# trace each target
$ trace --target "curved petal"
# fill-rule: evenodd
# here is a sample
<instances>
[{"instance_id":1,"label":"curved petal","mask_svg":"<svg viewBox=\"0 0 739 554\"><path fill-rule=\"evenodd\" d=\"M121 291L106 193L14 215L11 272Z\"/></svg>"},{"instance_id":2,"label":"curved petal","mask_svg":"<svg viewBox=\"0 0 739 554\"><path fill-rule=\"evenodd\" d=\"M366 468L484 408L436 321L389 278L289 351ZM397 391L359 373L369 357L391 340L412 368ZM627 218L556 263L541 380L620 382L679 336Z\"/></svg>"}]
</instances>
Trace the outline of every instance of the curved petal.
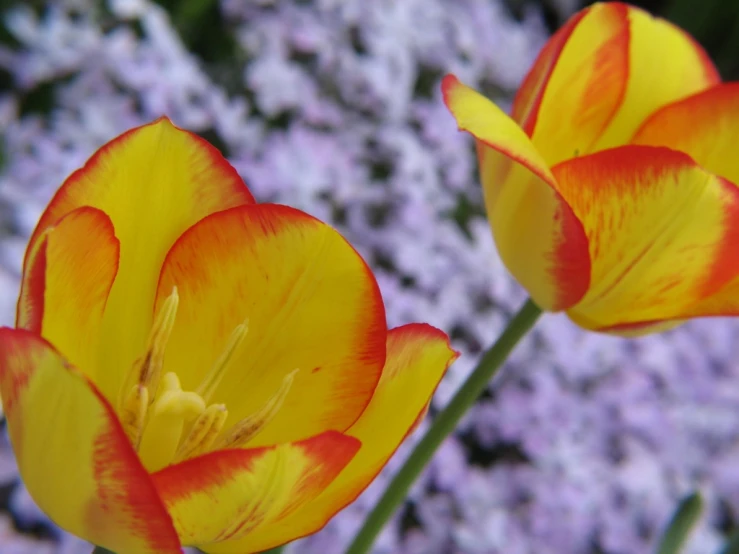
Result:
<instances>
[{"instance_id":1,"label":"curved petal","mask_svg":"<svg viewBox=\"0 0 739 554\"><path fill-rule=\"evenodd\" d=\"M628 83L620 108L604 133L594 146L593 151L605 149L626 144L647 117L656 110L675 101L711 87L721 81L717 70L704 50L689 34L666 20L654 17L641 9L628 7L630 35L629 44Z\"/></svg>"},{"instance_id":2,"label":"curved petal","mask_svg":"<svg viewBox=\"0 0 739 554\"><path fill-rule=\"evenodd\" d=\"M29 250L18 303L17 325L41 335L64 353L67 360L89 377L94 379L97 352L95 347L106 303L118 269L119 245L110 220L104 212L94 208L82 207L67 214L55 226L47 228L42 237Z\"/></svg>"},{"instance_id":3,"label":"curved petal","mask_svg":"<svg viewBox=\"0 0 739 554\"><path fill-rule=\"evenodd\" d=\"M575 14L559 29L555 32L545 44L516 94L512 105L511 116L522 128L528 136L532 135L538 116L544 91L550 79L559 58L572 33L584 16L588 13L590 9L583 9Z\"/></svg>"},{"instance_id":4,"label":"curved petal","mask_svg":"<svg viewBox=\"0 0 739 554\"><path fill-rule=\"evenodd\" d=\"M621 328L633 335L639 324L681 319L695 302L716 292L739 274L739 258L733 253L739 240L739 189L729 182L706 171L684 154L664 148L640 146L625 146L565 162L553 169L563 194L582 222L588 234L592 264L592 280L590 289L583 299L567 313L584 328L617 331Z\"/></svg>"},{"instance_id":5,"label":"curved petal","mask_svg":"<svg viewBox=\"0 0 739 554\"><path fill-rule=\"evenodd\" d=\"M385 359L386 322L383 303L373 274L355 250L331 227L298 210L279 205L254 205L231 209L209 217L189 229L175 244L164 263L157 297L159 305L176 286L180 295L179 308L167 351L164 370L176 371L185 389L197 389L225 349L230 332L246 321L249 331L236 348L211 401L226 404L229 413L226 427L258 411L279 389L287 375L298 370L280 411L249 444L253 447L303 439L327 430L345 430L356 420L367 405L379 379Z\"/></svg>"},{"instance_id":6,"label":"curved petal","mask_svg":"<svg viewBox=\"0 0 739 554\"><path fill-rule=\"evenodd\" d=\"M255 449L239 449L218 451L172 466L151 475L158 491L172 517L183 544L196 545L209 552L221 552L244 554L246 550L233 547L239 540L257 530L262 526L288 516L316 496L335 479L360 448L360 441L337 432L328 432L300 442ZM289 533L279 538L281 544L289 541L292 537Z\"/></svg>"},{"instance_id":7,"label":"curved petal","mask_svg":"<svg viewBox=\"0 0 739 554\"><path fill-rule=\"evenodd\" d=\"M515 99L512 112L514 119L520 123L550 166L570 158L625 144L648 115L660 107L718 83L720 79L717 71L700 45L681 29L640 9L620 3L613 2L594 5L575 14L546 44L526 78Z\"/></svg>"},{"instance_id":8,"label":"curved petal","mask_svg":"<svg viewBox=\"0 0 739 554\"><path fill-rule=\"evenodd\" d=\"M432 395L447 368L457 357L444 333L426 324L410 324L390 331L388 335L388 358L378 389L367 409L347 433L362 441L362 448L341 474L314 500L295 512L271 524L255 529L247 536L233 544L225 543L222 548L206 549L210 552L239 553L266 550L284 542L286 537L292 540L315 532L324 526L337 512L355 499L371 482L415 425L425 414Z\"/></svg>"},{"instance_id":9,"label":"curved petal","mask_svg":"<svg viewBox=\"0 0 739 554\"><path fill-rule=\"evenodd\" d=\"M59 526L89 541L117 552L134 552L144 554L181 553L180 544L171 521L148 475L139 461L109 404L88 380L70 365L43 339L26 330L2 328L0 332L0 392L4 401L9 433L21 475L31 495L43 511Z\"/></svg>"},{"instance_id":10,"label":"curved petal","mask_svg":"<svg viewBox=\"0 0 739 554\"><path fill-rule=\"evenodd\" d=\"M544 160L521 128L490 101L449 74L444 79L442 85L445 103L456 119L460 129L470 132L477 140L477 148L487 213L501 258L511 272L528 291L534 300L542 309L554 311L565 309L579 300L587 290L590 272L587 244L582 226L557 190L557 184Z\"/></svg>"},{"instance_id":11,"label":"curved petal","mask_svg":"<svg viewBox=\"0 0 739 554\"><path fill-rule=\"evenodd\" d=\"M577 14L562 30L563 34L553 36L553 48L561 50L554 61L546 61L548 53L546 47L532 70L538 72L537 65L548 64L553 66L547 80L541 84L538 109L529 116L526 125L533 142L543 158L551 166L564 160L590 152L617 112L626 92L629 75L629 9L625 4L605 3L595 5ZM518 112L518 106L525 91L517 96L514 113Z\"/></svg>"},{"instance_id":12,"label":"curved petal","mask_svg":"<svg viewBox=\"0 0 739 554\"><path fill-rule=\"evenodd\" d=\"M95 381L107 398L115 398L124 374L143 351L150 327L156 282L164 257L180 233L205 216L233 206L252 203L253 198L238 175L214 147L196 136L175 127L165 117L148 125L130 130L104 146L93 155L84 167L73 173L60 188L42 216L30 242L29 251L33 251L36 243L48 229L56 224L68 213L82 206L89 206L100 209L110 217L120 244L120 265L116 280L107 303L106 312L100 330L101 337L100 362L108 370ZM109 356L108 352L116 352L116 356ZM29 259L24 267L27 272Z\"/></svg>"},{"instance_id":13,"label":"curved petal","mask_svg":"<svg viewBox=\"0 0 739 554\"><path fill-rule=\"evenodd\" d=\"M722 176L735 183L739 183L739 157L736 152L739 141L739 83L725 83L662 108L652 115L634 136L632 143L659 146L666 146L686 153L707 170Z\"/></svg>"},{"instance_id":14,"label":"curved petal","mask_svg":"<svg viewBox=\"0 0 739 554\"><path fill-rule=\"evenodd\" d=\"M685 318L703 317L710 316L735 316L739 315L739 278L735 278L725 286L711 295L699 300L685 310Z\"/></svg>"}]
</instances>

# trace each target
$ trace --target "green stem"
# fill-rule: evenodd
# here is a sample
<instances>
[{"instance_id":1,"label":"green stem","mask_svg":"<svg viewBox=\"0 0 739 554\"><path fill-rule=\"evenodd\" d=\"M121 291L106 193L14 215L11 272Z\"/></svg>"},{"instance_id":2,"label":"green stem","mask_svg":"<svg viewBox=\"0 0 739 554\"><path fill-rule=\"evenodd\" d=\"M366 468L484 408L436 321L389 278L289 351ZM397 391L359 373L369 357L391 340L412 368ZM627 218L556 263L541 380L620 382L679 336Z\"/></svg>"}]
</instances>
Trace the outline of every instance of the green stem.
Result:
<instances>
[{"instance_id":1,"label":"green stem","mask_svg":"<svg viewBox=\"0 0 739 554\"><path fill-rule=\"evenodd\" d=\"M96 546L93 550L91 554L115 554L115 553L104 548L99 546Z\"/></svg>"},{"instance_id":2,"label":"green stem","mask_svg":"<svg viewBox=\"0 0 739 554\"><path fill-rule=\"evenodd\" d=\"M269 550L262 552L262 554L281 554L286 545L282 545L284 546L275 547Z\"/></svg>"},{"instance_id":3,"label":"green stem","mask_svg":"<svg viewBox=\"0 0 739 554\"><path fill-rule=\"evenodd\" d=\"M529 299L513 318L497 341L483 356L475 369L445 408L436 417L425 435L417 445L410 456L388 486L380 500L366 519L362 527L345 554L363 554L369 551L375 539L387 521L406 497L411 486L447 436L453 432L459 421L486 388L491 378L502 365L516 345L533 326L541 314L541 310Z\"/></svg>"}]
</instances>

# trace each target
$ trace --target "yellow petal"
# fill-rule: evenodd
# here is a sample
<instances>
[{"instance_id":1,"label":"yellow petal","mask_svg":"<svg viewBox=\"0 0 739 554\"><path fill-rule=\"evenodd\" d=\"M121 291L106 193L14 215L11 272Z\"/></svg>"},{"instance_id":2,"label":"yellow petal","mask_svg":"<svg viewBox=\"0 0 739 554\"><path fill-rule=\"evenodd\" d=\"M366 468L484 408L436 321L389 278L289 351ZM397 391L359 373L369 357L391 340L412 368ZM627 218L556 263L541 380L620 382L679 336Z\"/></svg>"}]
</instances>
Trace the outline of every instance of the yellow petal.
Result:
<instances>
[{"instance_id":1,"label":"yellow petal","mask_svg":"<svg viewBox=\"0 0 739 554\"><path fill-rule=\"evenodd\" d=\"M646 145L665 146L688 154L705 169L722 176L735 183L739 183L739 157L736 152L739 141L739 83L725 83L660 109L648 119L634 137L633 143Z\"/></svg>"},{"instance_id":2,"label":"yellow petal","mask_svg":"<svg viewBox=\"0 0 739 554\"><path fill-rule=\"evenodd\" d=\"M102 338L99 361L106 369L96 381L107 398L115 398L124 375L144 349L152 318L152 309L157 279L164 256L179 235L190 226L208 214L234 206L251 203L253 199L236 172L211 145L194 135L176 128L165 117L148 125L130 130L102 147L84 166L69 177L56 194L44 213L32 237L29 250L33 250L45 231L60 221L66 214L84 205L102 210L111 220L120 244L120 261L118 273L108 301L100 331Z\"/></svg>"},{"instance_id":3,"label":"yellow petal","mask_svg":"<svg viewBox=\"0 0 739 554\"><path fill-rule=\"evenodd\" d=\"M513 118L520 123L550 166L573 157L624 144L628 141L646 117L662 106L718 83L720 79L716 70L704 51L688 34L667 21L653 17L643 10L619 3L605 3L594 5L575 14L546 44L516 95L512 112Z\"/></svg>"},{"instance_id":4,"label":"yellow petal","mask_svg":"<svg viewBox=\"0 0 739 554\"><path fill-rule=\"evenodd\" d=\"M703 48L687 33L666 20L654 17L640 9L628 6L629 34L628 84L618 112L596 144L593 150L600 150L627 143L646 118L656 110L675 101L711 87L720 82L720 76Z\"/></svg>"},{"instance_id":5,"label":"yellow petal","mask_svg":"<svg viewBox=\"0 0 739 554\"><path fill-rule=\"evenodd\" d=\"M525 122L533 142L547 164L551 166L564 160L591 152L596 142L606 129L618 110L625 93L629 72L629 31L628 8L624 4L607 3L595 5L579 13L552 39L553 45L544 50L532 69L533 73L541 73L540 66L552 66L551 72L540 86L538 109L531 112ZM517 105L530 95L526 82L514 105L514 114L520 111ZM561 49L557 58L552 61L556 51Z\"/></svg>"},{"instance_id":6,"label":"yellow petal","mask_svg":"<svg viewBox=\"0 0 739 554\"><path fill-rule=\"evenodd\" d=\"M520 127L491 102L449 74L442 83L445 103L456 119L460 129L470 132L477 140L477 147L486 208L498 250L506 266L542 309L554 311L565 309L579 300L587 289L590 271L586 239L581 225L556 189L557 185L543 158Z\"/></svg>"},{"instance_id":7,"label":"yellow petal","mask_svg":"<svg viewBox=\"0 0 739 554\"><path fill-rule=\"evenodd\" d=\"M367 409L347 433L363 442L359 452L342 472L316 499L285 517L256 529L239 541L224 544L222 549L205 549L210 552L241 553L265 550L290 540L313 533L323 527L333 515L356 498L371 482L407 435L425 414L432 395L447 368L458 355L450 347L447 335L432 327L421 324L411 324L390 331L388 337L388 358L378 389Z\"/></svg>"},{"instance_id":8,"label":"yellow petal","mask_svg":"<svg viewBox=\"0 0 739 554\"><path fill-rule=\"evenodd\" d=\"M211 402L224 404L228 410L226 428L258 412L279 392L286 377L298 369L277 413L248 444L253 447L303 439L327 430L345 430L357 419L369 401L379 379L385 358L386 323L383 304L375 279L364 261L335 230L298 210L278 205L251 205L214 214L195 225L180 238L167 257L160 280L158 299L159 306L176 285L180 298L178 312L164 362L164 372L176 371L185 390L197 390L204 382L212 392ZM248 329L234 345L228 336L248 320ZM216 386L208 376L211 369L221 375Z\"/></svg>"},{"instance_id":9,"label":"yellow petal","mask_svg":"<svg viewBox=\"0 0 739 554\"><path fill-rule=\"evenodd\" d=\"M714 293L697 301L685 310L685 318L712 316L735 316L739 315L739 278L735 278L729 283Z\"/></svg>"},{"instance_id":10,"label":"yellow petal","mask_svg":"<svg viewBox=\"0 0 739 554\"><path fill-rule=\"evenodd\" d=\"M359 441L336 432L328 432L304 441L257 449L234 449L218 451L171 466L152 475L158 491L172 517L183 544L196 545L208 552L243 554L251 550L241 546L241 540L265 525L289 515L319 494L341 471L361 447ZM290 540L292 535L281 536L281 544Z\"/></svg>"},{"instance_id":11,"label":"yellow petal","mask_svg":"<svg viewBox=\"0 0 739 554\"><path fill-rule=\"evenodd\" d=\"M521 126L528 136L532 135L538 116L544 91L563 49L573 32L584 16L588 13L590 9L584 9L574 15L559 29L548 40L537 57L534 64L527 74L514 99L511 113L511 117Z\"/></svg>"},{"instance_id":12,"label":"yellow petal","mask_svg":"<svg viewBox=\"0 0 739 554\"><path fill-rule=\"evenodd\" d=\"M140 463L109 404L85 377L61 358L51 346L36 335L26 330L2 328L0 332L0 392L4 401L9 432L21 476L31 495L42 510L60 527L91 542L120 553L152 554L181 552L180 544L171 521L148 475Z\"/></svg>"},{"instance_id":13,"label":"yellow petal","mask_svg":"<svg viewBox=\"0 0 739 554\"><path fill-rule=\"evenodd\" d=\"M568 161L553 169L562 191L587 231L593 265L591 286L584 298L567 313L584 328L614 331L653 330L652 325L665 320L682 319L696 301L711 295L739 275L739 259L734 253L739 235L739 190L732 184L704 170L684 154L664 148L637 146L627 146Z\"/></svg>"},{"instance_id":14,"label":"yellow petal","mask_svg":"<svg viewBox=\"0 0 739 554\"><path fill-rule=\"evenodd\" d=\"M28 252L19 301L17 325L41 335L63 352L67 360L93 380L97 363L97 344L101 322L107 299L118 269L119 245L109 218L101 210L83 206L67 214L54 226L49 228Z\"/></svg>"}]
</instances>

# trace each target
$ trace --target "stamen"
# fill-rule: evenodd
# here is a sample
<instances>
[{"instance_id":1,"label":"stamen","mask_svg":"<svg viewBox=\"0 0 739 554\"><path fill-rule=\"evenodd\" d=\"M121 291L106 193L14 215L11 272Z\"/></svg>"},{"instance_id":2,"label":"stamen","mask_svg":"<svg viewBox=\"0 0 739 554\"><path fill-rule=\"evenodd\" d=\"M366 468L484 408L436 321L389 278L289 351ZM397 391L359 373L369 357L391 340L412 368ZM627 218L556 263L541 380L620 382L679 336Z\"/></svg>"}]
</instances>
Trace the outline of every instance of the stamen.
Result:
<instances>
[{"instance_id":1,"label":"stamen","mask_svg":"<svg viewBox=\"0 0 739 554\"><path fill-rule=\"evenodd\" d=\"M149 402L148 389L142 385L138 384L133 386L124 400L120 417L121 423L125 433L134 448L138 448Z\"/></svg>"},{"instance_id":2,"label":"stamen","mask_svg":"<svg viewBox=\"0 0 739 554\"><path fill-rule=\"evenodd\" d=\"M149 391L149 401L153 402L156 397L163 363L165 350L175 322L179 301L177 287L174 286L171 293L164 302L155 319L148 341L147 350L135 370L134 374L139 383L148 387Z\"/></svg>"},{"instance_id":3,"label":"stamen","mask_svg":"<svg viewBox=\"0 0 739 554\"><path fill-rule=\"evenodd\" d=\"M140 460L149 472L157 471L169 464L195 457L215 449L246 445L272 421L282 406L292 386L297 369L285 376L275 394L256 412L237 423L226 432L222 433L228 417L226 404L207 404L220 385L232 361L248 332L248 320L236 326L226 342L225 348L195 392L183 391L178 376L172 371L162 375L165 351L175 323L179 302L177 286L164 301L154 320L144 355L136 362L119 394L119 412L124 431L139 455ZM274 468L264 486L256 486L252 509L262 514L274 504L268 496L280 480L276 475L283 473L283 469ZM282 460L281 452L275 451L278 461Z\"/></svg>"},{"instance_id":4,"label":"stamen","mask_svg":"<svg viewBox=\"0 0 739 554\"><path fill-rule=\"evenodd\" d=\"M197 391L207 403L221 381L230 361L239 345L241 344L248 332L248 319L241 324L237 325L230 335L225 348L222 354L216 361Z\"/></svg>"},{"instance_id":5,"label":"stamen","mask_svg":"<svg viewBox=\"0 0 739 554\"><path fill-rule=\"evenodd\" d=\"M293 383L294 377L298 370L298 368L285 376L277 392L261 409L237 423L223 436L214 445L215 449L243 446L259 434L264 427L273 419L281 407Z\"/></svg>"},{"instance_id":6,"label":"stamen","mask_svg":"<svg viewBox=\"0 0 739 554\"><path fill-rule=\"evenodd\" d=\"M207 451L215 441L218 435L221 431L226 421L228 414L225 404L215 404L210 406L200 414L193 424L186 438L180 445L175 455L173 462L177 462L194 457Z\"/></svg>"}]
</instances>

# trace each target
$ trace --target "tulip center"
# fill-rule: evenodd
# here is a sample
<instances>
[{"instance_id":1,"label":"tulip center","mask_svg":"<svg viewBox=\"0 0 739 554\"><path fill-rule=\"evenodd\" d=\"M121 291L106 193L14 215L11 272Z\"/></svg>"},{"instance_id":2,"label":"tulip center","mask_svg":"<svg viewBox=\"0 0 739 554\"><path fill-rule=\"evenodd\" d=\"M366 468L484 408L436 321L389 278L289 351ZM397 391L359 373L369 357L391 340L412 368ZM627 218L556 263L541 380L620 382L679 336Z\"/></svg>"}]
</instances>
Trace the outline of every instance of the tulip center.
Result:
<instances>
[{"instance_id":1,"label":"tulip center","mask_svg":"<svg viewBox=\"0 0 739 554\"><path fill-rule=\"evenodd\" d=\"M245 446L271 421L280 409L291 387L296 370L287 375L276 392L256 412L227 427L228 411L225 404L210 402L232 360L233 356L249 331L247 322L237 325L226 341L223 351L195 391L184 391L175 372L162 373L165 350L176 319L179 297L175 287L155 318L144 355L139 358L128 375L118 402L118 412L124 430L147 470L152 472L172 464L215 450Z\"/></svg>"}]
</instances>

